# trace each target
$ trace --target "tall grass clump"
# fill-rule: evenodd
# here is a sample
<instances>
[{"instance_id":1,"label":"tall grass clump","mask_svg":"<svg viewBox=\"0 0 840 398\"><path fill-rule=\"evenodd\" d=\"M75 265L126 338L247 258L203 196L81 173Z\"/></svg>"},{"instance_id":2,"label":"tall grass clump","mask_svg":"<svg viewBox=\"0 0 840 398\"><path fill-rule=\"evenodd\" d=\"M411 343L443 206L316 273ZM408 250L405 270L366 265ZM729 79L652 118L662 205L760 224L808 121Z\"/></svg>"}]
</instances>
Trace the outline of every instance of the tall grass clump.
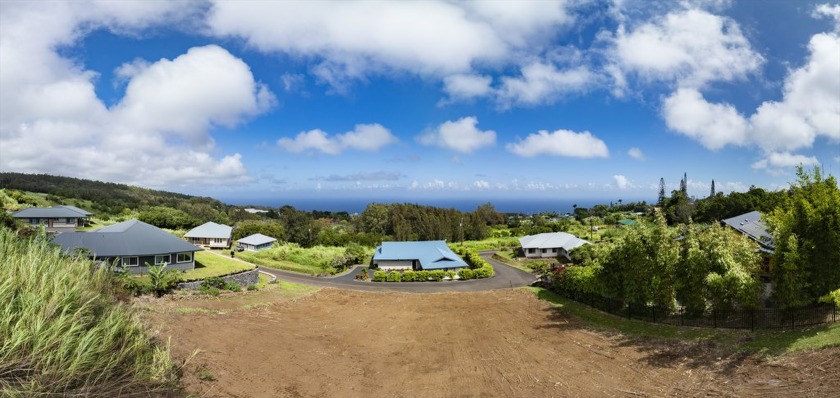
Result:
<instances>
[{"instance_id":1,"label":"tall grass clump","mask_svg":"<svg viewBox=\"0 0 840 398\"><path fill-rule=\"evenodd\" d=\"M19 239L16 234L0 227L0 396L8 397L41 396L85 396L89 397L138 396L165 394L176 389L181 368L172 362L168 346L160 347L147 335L137 316L129 306L115 300L112 277L108 270L94 269L90 260L83 257L65 257L42 239Z\"/></svg>"}]
</instances>

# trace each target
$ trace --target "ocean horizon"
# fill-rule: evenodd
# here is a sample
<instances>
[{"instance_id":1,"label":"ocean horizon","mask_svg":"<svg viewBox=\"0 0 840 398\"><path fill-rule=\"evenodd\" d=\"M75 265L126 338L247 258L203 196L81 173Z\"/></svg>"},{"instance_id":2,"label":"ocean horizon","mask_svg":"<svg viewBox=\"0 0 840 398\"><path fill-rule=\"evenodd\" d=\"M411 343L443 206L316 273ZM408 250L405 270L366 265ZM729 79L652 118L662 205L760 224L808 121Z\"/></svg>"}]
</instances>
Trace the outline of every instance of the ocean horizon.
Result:
<instances>
[{"instance_id":1,"label":"ocean horizon","mask_svg":"<svg viewBox=\"0 0 840 398\"><path fill-rule=\"evenodd\" d=\"M232 198L224 201L230 204L262 206L278 208L287 205L291 206L298 210L311 211L315 210L339 212L360 213L371 203L406 203L446 208L453 208L460 211L473 211L479 206L486 203L491 203L497 211L505 213L513 213L534 214L544 212L554 212L561 214L573 212L575 206L586 208L599 204L610 205L611 199L554 199L546 198L526 199L512 198L500 199L431 198L408 199L404 198L297 198L275 199L258 199ZM632 200L626 200L629 204Z\"/></svg>"}]
</instances>

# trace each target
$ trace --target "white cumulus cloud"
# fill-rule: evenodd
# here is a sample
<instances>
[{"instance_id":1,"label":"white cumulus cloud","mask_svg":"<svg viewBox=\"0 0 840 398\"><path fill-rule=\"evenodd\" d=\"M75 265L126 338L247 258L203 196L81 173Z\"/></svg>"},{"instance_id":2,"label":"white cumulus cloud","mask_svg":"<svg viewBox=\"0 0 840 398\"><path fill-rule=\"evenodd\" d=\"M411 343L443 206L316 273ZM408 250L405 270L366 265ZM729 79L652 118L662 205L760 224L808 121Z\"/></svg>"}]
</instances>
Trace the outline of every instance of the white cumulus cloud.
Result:
<instances>
[{"instance_id":1,"label":"white cumulus cloud","mask_svg":"<svg viewBox=\"0 0 840 398\"><path fill-rule=\"evenodd\" d=\"M734 107L728 104L713 104L706 101L697 89L681 88L665 99L663 103L663 116L669 128L685 135L698 141L708 148L716 150L728 145L742 145L747 141L748 123Z\"/></svg>"},{"instance_id":2,"label":"white cumulus cloud","mask_svg":"<svg viewBox=\"0 0 840 398\"><path fill-rule=\"evenodd\" d=\"M509 143L506 149L515 154L525 157L532 157L541 155L560 156L584 158L609 157L609 152L604 142L587 131L577 133L573 131L560 129L553 132L542 130L535 134L531 134L523 140L515 143Z\"/></svg>"},{"instance_id":3,"label":"white cumulus cloud","mask_svg":"<svg viewBox=\"0 0 840 398\"><path fill-rule=\"evenodd\" d=\"M629 188L633 188L635 186L623 175L614 175L613 178L615 181L618 188L624 190Z\"/></svg>"},{"instance_id":4,"label":"white cumulus cloud","mask_svg":"<svg viewBox=\"0 0 840 398\"><path fill-rule=\"evenodd\" d=\"M115 74L127 92L109 109L97 95L93 84L99 74L60 54L56 49L74 45L89 33L103 28L117 34L129 34L153 26L181 23L202 7L191 2L152 2L136 1L110 2L91 1L53 4L48 8L39 3L21 2L4 4L0 17L0 169L24 172L50 173L153 186L171 186L207 182L208 172L220 183L249 179L240 154L219 154L210 133L217 126L227 127L265 111L274 104L274 95L255 79L244 62L218 46L196 47L175 58L153 61L137 60L119 67Z\"/></svg>"},{"instance_id":5,"label":"white cumulus cloud","mask_svg":"<svg viewBox=\"0 0 840 398\"><path fill-rule=\"evenodd\" d=\"M694 139L710 149L718 149L728 145L753 146L761 149L768 155L766 165L772 165L774 156L778 164L781 157L777 154L813 146L818 137L824 137L833 142L840 142L840 63L837 58L840 53L840 35L836 32L814 34L809 42L809 57L803 65L790 71L784 81L781 101L765 101L748 117L740 113L730 104L708 102L697 88L681 88L665 99L663 103L663 116L670 129ZM758 166L766 164L759 161Z\"/></svg>"},{"instance_id":6,"label":"white cumulus cloud","mask_svg":"<svg viewBox=\"0 0 840 398\"><path fill-rule=\"evenodd\" d=\"M616 70L636 75L645 81L664 81L686 87L700 87L711 81L730 81L743 78L748 74L757 71L764 61L752 48L735 21L698 9L689 8L674 11L652 21L634 27L622 24L613 38L611 54L614 58ZM623 83L623 77L618 81Z\"/></svg>"},{"instance_id":7,"label":"white cumulus cloud","mask_svg":"<svg viewBox=\"0 0 840 398\"><path fill-rule=\"evenodd\" d=\"M756 162L751 167L755 169L782 168L787 168L800 165L807 166L818 166L819 162L815 157L789 153L790 152L772 152L767 155L767 157Z\"/></svg>"},{"instance_id":8,"label":"white cumulus cloud","mask_svg":"<svg viewBox=\"0 0 840 398\"><path fill-rule=\"evenodd\" d=\"M343 80L361 78L371 74L392 71L406 71L423 76L445 76L470 72L475 63L502 64L509 62L509 54L521 51L532 51L536 43L548 42L555 28L568 25L574 20L566 11L564 2L486 2L460 3L438 0L418 2L357 2L335 1L303 2L237 1L213 1L207 20L209 32L215 36L243 38L251 47L263 52L318 57L322 60L315 70L325 82L341 87Z\"/></svg>"},{"instance_id":9,"label":"white cumulus cloud","mask_svg":"<svg viewBox=\"0 0 840 398\"><path fill-rule=\"evenodd\" d=\"M642 150L636 147L633 147L628 150L628 155L637 160L644 161L646 158Z\"/></svg>"},{"instance_id":10,"label":"white cumulus cloud","mask_svg":"<svg viewBox=\"0 0 840 398\"><path fill-rule=\"evenodd\" d=\"M299 153L311 150L332 155L336 155L348 149L374 152L399 140L386 128L379 124L357 124L353 130L331 137L323 130L315 129L299 133L293 138L284 137L277 140L277 145L293 153Z\"/></svg>"},{"instance_id":11,"label":"white cumulus cloud","mask_svg":"<svg viewBox=\"0 0 840 398\"><path fill-rule=\"evenodd\" d=\"M459 119L455 121L446 121L433 130L418 137L418 141L422 144L427 145L433 145L465 153L469 153L481 148L494 145L496 141L496 135L495 131L489 130L483 131L477 128L478 119L472 116Z\"/></svg>"}]
</instances>

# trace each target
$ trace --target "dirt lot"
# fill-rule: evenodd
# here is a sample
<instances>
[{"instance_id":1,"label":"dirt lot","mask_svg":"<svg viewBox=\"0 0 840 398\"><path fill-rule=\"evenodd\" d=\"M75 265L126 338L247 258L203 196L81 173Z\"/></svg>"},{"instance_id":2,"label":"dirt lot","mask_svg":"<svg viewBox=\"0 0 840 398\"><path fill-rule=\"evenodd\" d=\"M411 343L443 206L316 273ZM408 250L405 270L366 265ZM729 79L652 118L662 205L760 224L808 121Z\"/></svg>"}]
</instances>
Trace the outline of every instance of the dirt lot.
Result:
<instances>
[{"instance_id":1,"label":"dirt lot","mask_svg":"<svg viewBox=\"0 0 840 398\"><path fill-rule=\"evenodd\" d=\"M374 293L327 289L292 299L268 292L223 299L168 300L151 303L147 318L163 337L171 335L174 354L181 359L197 348L202 351L186 367L185 380L189 392L202 396L265 397L463 397L488 396L532 397L641 396L835 396L840 389L840 350L833 349L768 361L743 356L722 358L701 344L669 344L634 341L593 331L520 288L472 293L411 294L407 293Z\"/></svg>"}]
</instances>

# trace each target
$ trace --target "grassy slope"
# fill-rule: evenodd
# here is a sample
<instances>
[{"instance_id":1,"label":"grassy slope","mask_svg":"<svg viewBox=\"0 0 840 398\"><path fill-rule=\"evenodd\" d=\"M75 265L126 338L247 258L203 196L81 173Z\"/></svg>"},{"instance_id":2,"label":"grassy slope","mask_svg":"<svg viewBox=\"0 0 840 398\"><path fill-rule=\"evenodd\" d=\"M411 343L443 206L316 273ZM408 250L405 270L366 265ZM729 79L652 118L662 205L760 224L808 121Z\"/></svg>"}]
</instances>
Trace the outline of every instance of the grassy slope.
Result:
<instances>
[{"instance_id":1,"label":"grassy slope","mask_svg":"<svg viewBox=\"0 0 840 398\"><path fill-rule=\"evenodd\" d=\"M148 336L132 308L116 301L111 292L114 287L111 274L104 270L91 271L92 264L87 258L67 258L41 240L19 239L16 234L0 227L0 318L0 396L114 396L130 391L134 394L150 395L173 388L177 380L178 368L172 363L167 349L156 345Z\"/></svg>"},{"instance_id":2,"label":"grassy slope","mask_svg":"<svg viewBox=\"0 0 840 398\"><path fill-rule=\"evenodd\" d=\"M302 248L295 244L278 244L270 249L253 252L248 251L236 253L238 257L246 261L265 267L302 273L311 275L326 274L333 274L337 271L329 265L333 259L344 255L346 249L342 247L328 246L317 246L309 248Z\"/></svg>"},{"instance_id":3,"label":"grassy slope","mask_svg":"<svg viewBox=\"0 0 840 398\"><path fill-rule=\"evenodd\" d=\"M840 323L808 328L784 331L762 330L754 332L743 330L713 329L684 327L650 323L637 320L630 320L602 312L577 302L562 297L546 289L532 287L528 289L534 292L539 298L547 301L571 315L598 329L617 331L631 336L662 339L707 340L734 351L762 352L771 355L776 355L803 350L811 350L840 345Z\"/></svg>"}]
</instances>

